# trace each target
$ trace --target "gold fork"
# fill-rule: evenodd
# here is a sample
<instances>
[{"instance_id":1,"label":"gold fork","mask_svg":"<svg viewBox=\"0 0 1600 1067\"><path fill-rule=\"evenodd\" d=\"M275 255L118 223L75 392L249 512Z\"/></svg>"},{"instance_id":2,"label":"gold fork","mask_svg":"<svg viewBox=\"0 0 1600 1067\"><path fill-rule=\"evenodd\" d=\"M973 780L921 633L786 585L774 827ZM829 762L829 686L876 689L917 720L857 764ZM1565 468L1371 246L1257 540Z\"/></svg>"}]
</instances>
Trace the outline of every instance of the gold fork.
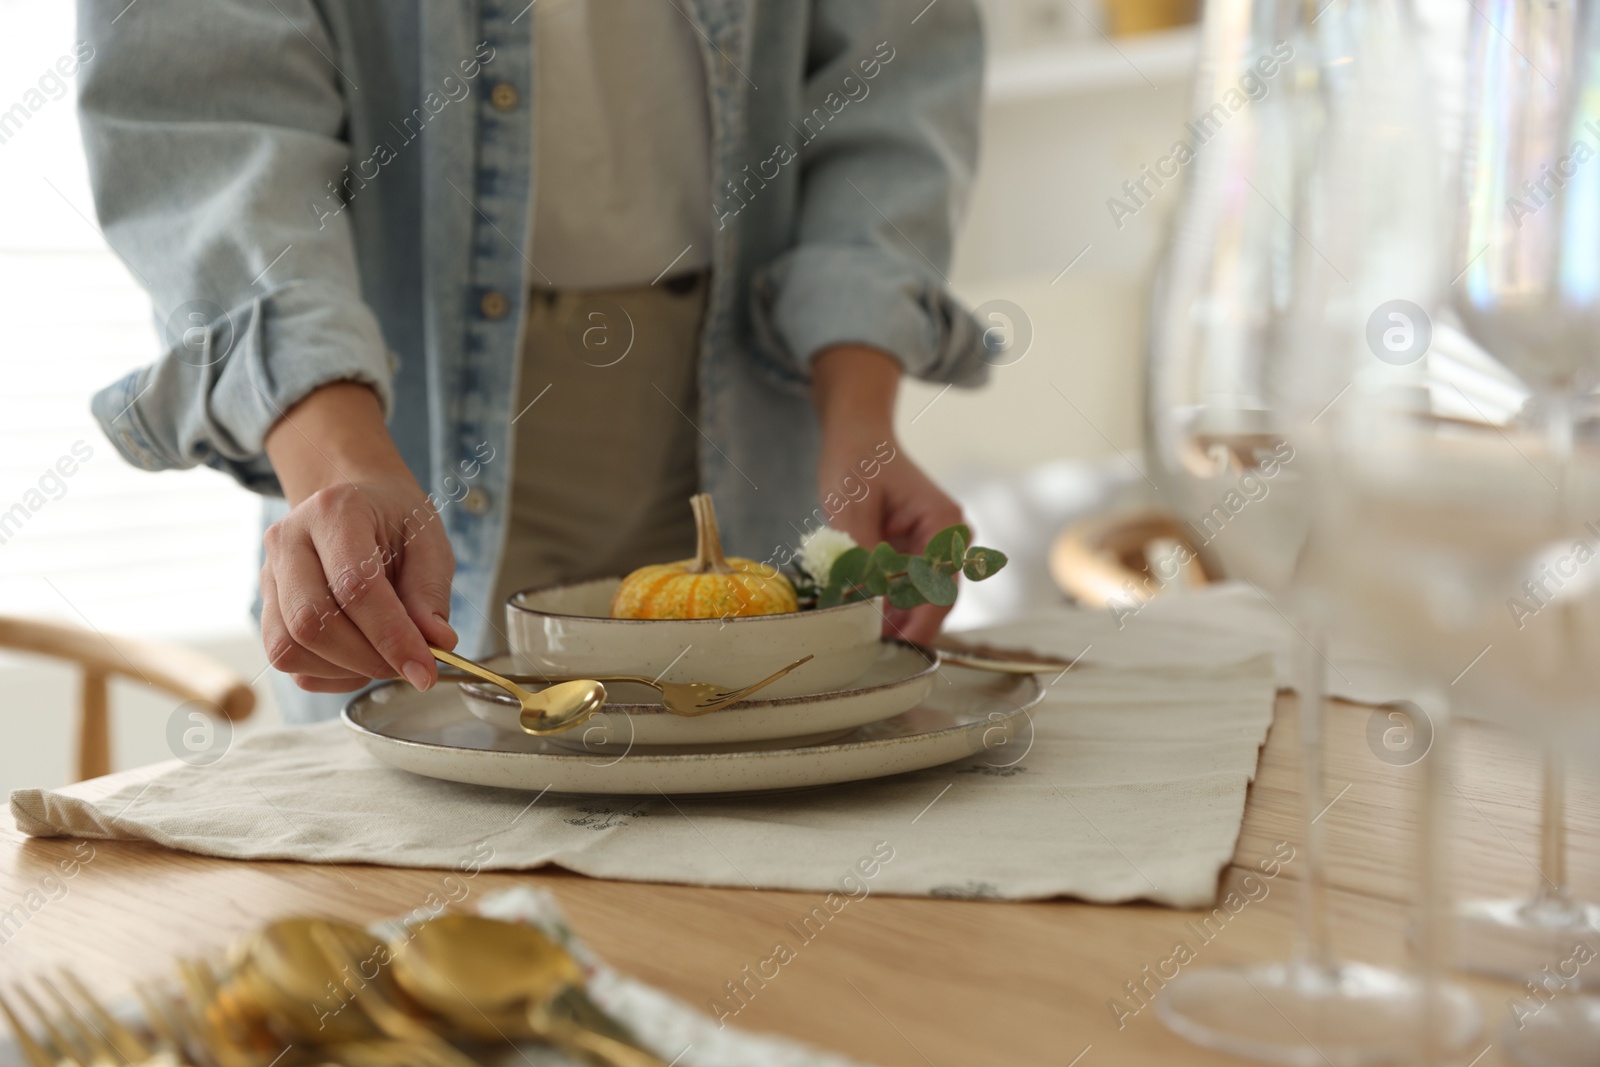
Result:
<instances>
[{"instance_id":1,"label":"gold fork","mask_svg":"<svg viewBox=\"0 0 1600 1067\"><path fill-rule=\"evenodd\" d=\"M160 1051L168 1053L179 1062L188 1062L187 1057L198 1056L209 1067L215 1067L214 1061L207 1055L208 1049L195 1032L182 1009L173 1003L174 997L164 989L158 989L154 983L136 981L133 985L134 992L142 1007L146 1021Z\"/></svg>"},{"instance_id":2,"label":"gold fork","mask_svg":"<svg viewBox=\"0 0 1600 1067\"><path fill-rule=\"evenodd\" d=\"M57 1063L68 1059L63 1057L52 1056L22 1023L11 1004L4 996L0 994L0 1015L3 1015L21 1053L30 1067L56 1067Z\"/></svg>"},{"instance_id":3,"label":"gold fork","mask_svg":"<svg viewBox=\"0 0 1600 1067\"><path fill-rule=\"evenodd\" d=\"M63 1064L87 1067L122 1067L127 1064L150 1065L176 1065L177 1059L168 1052L154 1053L139 1036L112 1016L70 971L61 972L60 979L73 995L70 999L56 983L41 977L38 982L59 1011L52 1017L23 985L14 987L13 993L35 1020L43 1036L43 1044L31 1035L9 1003L0 997L0 1013L5 1016L30 1067L59 1067Z\"/></svg>"},{"instance_id":4,"label":"gold fork","mask_svg":"<svg viewBox=\"0 0 1600 1067\"><path fill-rule=\"evenodd\" d=\"M180 961L181 990L174 993L152 982L135 982L134 991L143 1008L156 1048L114 1018L71 972L62 972L61 981L71 992L70 998L54 983L42 978L37 982L59 1011L52 1016L23 985L10 990L39 1030L37 1038L7 998L0 994L0 1017L5 1020L28 1067L179 1067L192 1061L206 1067L267 1067L281 1059L287 1047L275 1056L246 1044L238 1034L230 1032L236 1019L219 1019L213 1009L221 988L214 971L203 961ZM322 1046L323 1061L355 1067L459 1067L472 1062L424 1027L405 1040L381 1039L342 1042Z\"/></svg>"},{"instance_id":5,"label":"gold fork","mask_svg":"<svg viewBox=\"0 0 1600 1067\"><path fill-rule=\"evenodd\" d=\"M669 682L640 675L610 675L594 679L603 684L622 682L635 683L656 689L661 695L662 706L672 714L685 717L695 717L717 711L740 701L765 688L814 658L808 654L765 678L736 690L712 683L690 682ZM558 683L572 680L565 676L541 676L530 674L504 674L503 678L520 685ZM481 680L468 674L440 671L440 681L482 684Z\"/></svg>"}]
</instances>

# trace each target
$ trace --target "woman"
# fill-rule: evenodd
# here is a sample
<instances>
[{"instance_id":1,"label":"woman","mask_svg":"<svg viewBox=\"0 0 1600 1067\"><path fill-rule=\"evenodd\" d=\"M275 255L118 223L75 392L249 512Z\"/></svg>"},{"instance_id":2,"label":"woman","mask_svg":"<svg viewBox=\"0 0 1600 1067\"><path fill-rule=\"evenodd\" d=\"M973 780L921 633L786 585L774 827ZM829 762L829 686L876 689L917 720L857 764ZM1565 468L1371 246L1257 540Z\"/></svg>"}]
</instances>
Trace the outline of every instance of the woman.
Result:
<instances>
[{"instance_id":1,"label":"woman","mask_svg":"<svg viewBox=\"0 0 1600 1067\"><path fill-rule=\"evenodd\" d=\"M858 539L915 550L960 512L896 445L890 416L900 375L977 385L984 368L980 330L943 290L943 274L976 152L982 46L971 0L551 0L450 4L293 0L217 0L191 5L80 1L80 35L96 49L82 76L80 106L98 213L107 238L147 283L170 346L162 358L98 393L93 410L124 457L149 470L210 464L269 497L259 613L269 660L307 693L343 693L397 674L426 689L437 679L429 644L483 654L504 644L498 604L516 588L614 573L692 553L691 492L711 492L730 552L781 561L821 518ZM886 620L890 629L924 641L936 633L941 613L924 607ZM298 722L334 714L338 701L295 696L284 713Z\"/></svg>"}]
</instances>

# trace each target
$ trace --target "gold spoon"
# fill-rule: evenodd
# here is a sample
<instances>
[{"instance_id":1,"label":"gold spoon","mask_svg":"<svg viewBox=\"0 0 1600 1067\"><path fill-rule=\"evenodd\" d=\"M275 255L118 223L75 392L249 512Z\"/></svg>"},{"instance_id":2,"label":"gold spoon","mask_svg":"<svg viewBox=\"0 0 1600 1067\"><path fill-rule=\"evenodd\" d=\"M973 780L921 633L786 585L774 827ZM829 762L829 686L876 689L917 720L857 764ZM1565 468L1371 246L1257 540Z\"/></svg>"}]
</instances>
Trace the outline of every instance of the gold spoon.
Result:
<instances>
[{"instance_id":1,"label":"gold spoon","mask_svg":"<svg viewBox=\"0 0 1600 1067\"><path fill-rule=\"evenodd\" d=\"M448 913L412 926L405 940L392 943L394 980L410 997L470 1033L489 1039L511 1036L530 1036L594 1058L610 1067L667 1067L664 1061L638 1047L632 1035L593 1004L585 992L583 972L572 956L535 928L525 924L502 922L467 913Z\"/></svg>"},{"instance_id":2,"label":"gold spoon","mask_svg":"<svg viewBox=\"0 0 1600 1067\"><path fill-rule=\"evenodd\" d=\"M534 735L554 734L573 728L586 721L602 707L606 700L606 691L602 684L592 679L578 679L553 685L537 693L529 692L510 680L468 659L437 648L430 648L430 652L439 660L501 687L519 702L521 709L520 719L523 730Z\"/></svg>"},{"instance_id":3,"label":"gold spoon","mask_svg":"<svg viewBox=\"0 0 1600 1067\"><path fill-rule=\"evenodd\" d=\"M361 996L367 986L387 987L392 1001L395 988L382 966L389 958L386 944L353 924L307 917L291 917L270 922L237 947L231 959L230 982L241 1001L257 1003L286 1039L326 1042L384 1037L383 1021L366 1009L372 998Z\"/></svg>"},{"instance_id":4,"label":"gold spoon","mask_svg":"<svg viewBox=\"0 0 1600 1067\"><path fill-rule=\"evenodd\" d=\"M468 1067L474 1062L450 1046L428 1024L425 1011L409 999L390 975L390 946L355 924L330 919L288 918L270 923L255 934L235 956L232 979L241 999L252 999L262 1008L269 1023L285 1039L328 1046L330 1052L359 1043L368 1048L368 1060L380 1053L386 1042L403 1042L415 1047L427 1061L440 1067Z\"/></svg>"}]
</instances>

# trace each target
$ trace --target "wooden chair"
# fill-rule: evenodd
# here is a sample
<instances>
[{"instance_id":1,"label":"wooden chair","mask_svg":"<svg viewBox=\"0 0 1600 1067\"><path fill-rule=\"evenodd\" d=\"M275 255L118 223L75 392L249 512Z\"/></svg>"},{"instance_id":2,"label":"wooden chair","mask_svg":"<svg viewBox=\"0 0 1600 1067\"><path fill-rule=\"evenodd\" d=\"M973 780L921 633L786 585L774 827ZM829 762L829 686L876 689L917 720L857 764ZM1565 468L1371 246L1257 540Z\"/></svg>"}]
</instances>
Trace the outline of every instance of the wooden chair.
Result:
<instances>
[{"instance_id":1,"label":"wooden chair","mask_svg":"<svg viewBox=\"0 0 1600 1067\"><path fill-rule=\"evenodd\" d=\"M1114 601L1126 604L1131 596L1141 601L1170 588L1191 587L1221 580L1221 570L1194 541L1174 516L1156 510L1093 517L1068 527L1058 536L1049 553L1049 569L1057 587L1075 600L1090 607L1106 607ZM1179 544L1189 550L1190 560L1171 575L1158 575L1152 570L1157 555L1164 559Z\"/></svg>"},{"instance_id":2,"label":"wooden chair","mask_svg":"<svg viewBox=\"0 0 1600 1067\"><path fill-rule=\"evenodd\" d=\"M195 702L213 716L232 721L245 720L254 710L256 697L249 685L230 668L199 652L179 645L104 634L56 622L0 616L0 648L72 661L83 670L77 743L76 769L79 780L109 773L111 764L108 712L108 681L113 677L126 677L143 682L183 700Z\"/></svg>"}]
</instances>

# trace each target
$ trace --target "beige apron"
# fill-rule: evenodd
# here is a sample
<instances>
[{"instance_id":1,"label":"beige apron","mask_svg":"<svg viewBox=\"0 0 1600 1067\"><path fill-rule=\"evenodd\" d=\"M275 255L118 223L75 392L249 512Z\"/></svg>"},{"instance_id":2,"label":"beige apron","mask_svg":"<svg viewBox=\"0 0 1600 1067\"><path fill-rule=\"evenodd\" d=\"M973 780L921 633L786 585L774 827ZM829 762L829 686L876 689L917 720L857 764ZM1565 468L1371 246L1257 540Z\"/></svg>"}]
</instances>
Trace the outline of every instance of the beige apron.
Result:
<instances>
[{"instance_id":1,"label":"beige apron","mask_svg":"<svg viewBox=\"0 0 1600 1067\"><path fill-rule=\"evenodd\" d=\"M696 533L688 500L698 489L697 371L700 329L709 288L707 274L700 272L641 287L588 292L533 289L530 294L515 421L511 508L491 619L502 629L504 599L519 589L626 573L642 565L692 557Z\"/></svg>"}]
</instances>

